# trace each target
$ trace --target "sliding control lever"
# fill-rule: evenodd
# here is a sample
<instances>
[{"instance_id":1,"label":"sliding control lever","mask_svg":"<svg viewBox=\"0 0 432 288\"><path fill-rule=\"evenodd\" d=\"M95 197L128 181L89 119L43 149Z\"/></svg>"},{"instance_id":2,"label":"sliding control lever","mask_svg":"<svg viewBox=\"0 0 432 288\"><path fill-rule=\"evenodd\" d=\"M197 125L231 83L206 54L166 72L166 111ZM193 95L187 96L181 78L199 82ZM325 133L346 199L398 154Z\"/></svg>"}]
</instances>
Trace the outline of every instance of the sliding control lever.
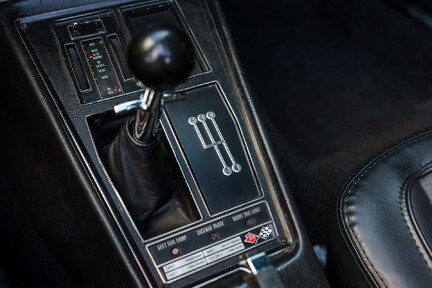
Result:
<instances>
[{"instance_id":1,"label":"sliding control lever","mask_svg":"<svg viewBox=\"0 0 432 288\"><path fill-rule=\"evenodd\" d=\"M171 93L164 91L172 88L186 79L193 68L194 54L191 42L183 32L174 27L159 27L138 34L131 42L128 53L129 65L140 87L145 88L139 99L123 103L114 107L114 112L119 113L136 110L135 118L125 123L115 139L104 149L104 159L107 170L114 184L141 234L145 237L149 237L163 233L191 222L193 217L192 209L183 200L174 182L172 170L161 148L158 137L158 129L161 112L165 101L184 99L184 94Z\"/></svg>"},{"instance_id":2,"label":"sliding control lever","mask_svg":"<svg viewBox=\"0 0 432 288\"><path fill-rule=\"evenodd\" d=\"M244 260L239 263L243 271L248 273L245 280L249 287L254 288L265 288L269 287L276 288L287 288L290 286L286 283L284 283L280 275L275 268L270 262L266 253L263 252L253 255L254 251L242 255Z\"/></svg>"}]
</instances>

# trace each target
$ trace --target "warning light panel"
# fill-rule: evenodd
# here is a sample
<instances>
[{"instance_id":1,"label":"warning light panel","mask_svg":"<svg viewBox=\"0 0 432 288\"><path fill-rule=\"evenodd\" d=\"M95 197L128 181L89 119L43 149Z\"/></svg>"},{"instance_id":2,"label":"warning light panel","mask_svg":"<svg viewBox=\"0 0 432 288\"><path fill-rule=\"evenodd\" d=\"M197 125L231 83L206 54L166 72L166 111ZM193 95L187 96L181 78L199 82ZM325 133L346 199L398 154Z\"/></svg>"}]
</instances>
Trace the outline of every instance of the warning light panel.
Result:
<instances>
[{"instance_id":1,"label":"warning light panel","mask_svg":"<svg viewBox=\"0 0 432 288\"><path fill-rule=\"evenodd\" d=\"M84 50L90 68L98 90L101 97L104 98L112 97L118 94L123 93L119 80L113 67L102 38L98 38L90 40L82 41L81 44Z\"/></svg>"}]
</instances>

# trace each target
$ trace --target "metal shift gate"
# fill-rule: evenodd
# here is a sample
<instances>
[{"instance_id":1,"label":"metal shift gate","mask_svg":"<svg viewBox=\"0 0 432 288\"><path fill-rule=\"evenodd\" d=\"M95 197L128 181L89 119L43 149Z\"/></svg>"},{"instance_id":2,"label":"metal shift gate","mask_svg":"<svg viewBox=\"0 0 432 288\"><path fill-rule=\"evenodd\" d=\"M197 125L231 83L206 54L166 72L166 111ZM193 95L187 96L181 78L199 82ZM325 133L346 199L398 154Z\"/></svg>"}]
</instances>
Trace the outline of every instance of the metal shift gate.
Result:
<instances>
[{"instance_id":1,"label":"metal shift gate","mask_svg":"<svg viewBox=\"0 0 432 288\"><path fill-rule=\"evenodd\" d=\"M225 176L230 176L232 172L239 173L241 170L241 165L236 162L222 134L216 121L216 113L210 111L205 114L200 114L196 117L190 117L188 121L194 128L201 143L204 149L214 148L223 167L222 171ZM204 138L199 127L198 126L198 122L201 122L207 136L211 143L206 143ZM227 162L222 153L220 149L224 149L231 163L231 167L227 165ZM212 133L207 122L208 119L211 123L211 124L216 132L217 138Z\"/></svg>"}]
</instances>

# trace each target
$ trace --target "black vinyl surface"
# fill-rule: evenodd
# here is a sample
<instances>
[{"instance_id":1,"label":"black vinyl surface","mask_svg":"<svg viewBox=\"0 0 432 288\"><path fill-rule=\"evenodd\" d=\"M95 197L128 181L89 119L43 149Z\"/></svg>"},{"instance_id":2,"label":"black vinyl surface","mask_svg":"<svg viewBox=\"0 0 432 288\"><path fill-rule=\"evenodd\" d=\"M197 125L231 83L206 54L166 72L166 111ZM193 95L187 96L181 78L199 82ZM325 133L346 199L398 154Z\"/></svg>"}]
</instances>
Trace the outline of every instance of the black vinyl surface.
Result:
<instances>
[{"instance_id":1,"label":"black vinyl surface","mask_svg":"<svg viewBox=\"0 0 432 288\"><path fill-rule=\"evenodd\" d=\"M365 161L389 145L432 124L432 30L383 2L370 0L314 0L308 1L276 0L267 5L260 1L233 0L222 2L238 53L248 81L267 126L286 177L292 189L310 237L314 244L326 242L330 218L336 207L336 198L347 177Z\"/></svg>"}]
</instances>

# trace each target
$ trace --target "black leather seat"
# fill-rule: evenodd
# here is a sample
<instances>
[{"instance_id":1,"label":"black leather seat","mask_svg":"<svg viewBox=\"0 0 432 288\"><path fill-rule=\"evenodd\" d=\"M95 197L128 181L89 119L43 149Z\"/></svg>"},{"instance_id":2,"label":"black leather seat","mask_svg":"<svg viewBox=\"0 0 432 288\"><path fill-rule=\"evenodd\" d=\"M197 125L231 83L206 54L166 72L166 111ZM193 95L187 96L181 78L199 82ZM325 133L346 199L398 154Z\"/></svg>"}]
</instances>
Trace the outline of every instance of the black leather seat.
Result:
<instances>
[{"instance_id":1,"label":"black leather seat","mask_svg":"<svg viewBox=\"0 0 432 288\"><path fill-rule=\"evenodd\" d=\"M432 287L432 128L397 144L368 162L354 174L344 187L338 199L337 214L337 223L333 225L329 247L329 264L332 287Z\"/></svg>"}]
</instances>

